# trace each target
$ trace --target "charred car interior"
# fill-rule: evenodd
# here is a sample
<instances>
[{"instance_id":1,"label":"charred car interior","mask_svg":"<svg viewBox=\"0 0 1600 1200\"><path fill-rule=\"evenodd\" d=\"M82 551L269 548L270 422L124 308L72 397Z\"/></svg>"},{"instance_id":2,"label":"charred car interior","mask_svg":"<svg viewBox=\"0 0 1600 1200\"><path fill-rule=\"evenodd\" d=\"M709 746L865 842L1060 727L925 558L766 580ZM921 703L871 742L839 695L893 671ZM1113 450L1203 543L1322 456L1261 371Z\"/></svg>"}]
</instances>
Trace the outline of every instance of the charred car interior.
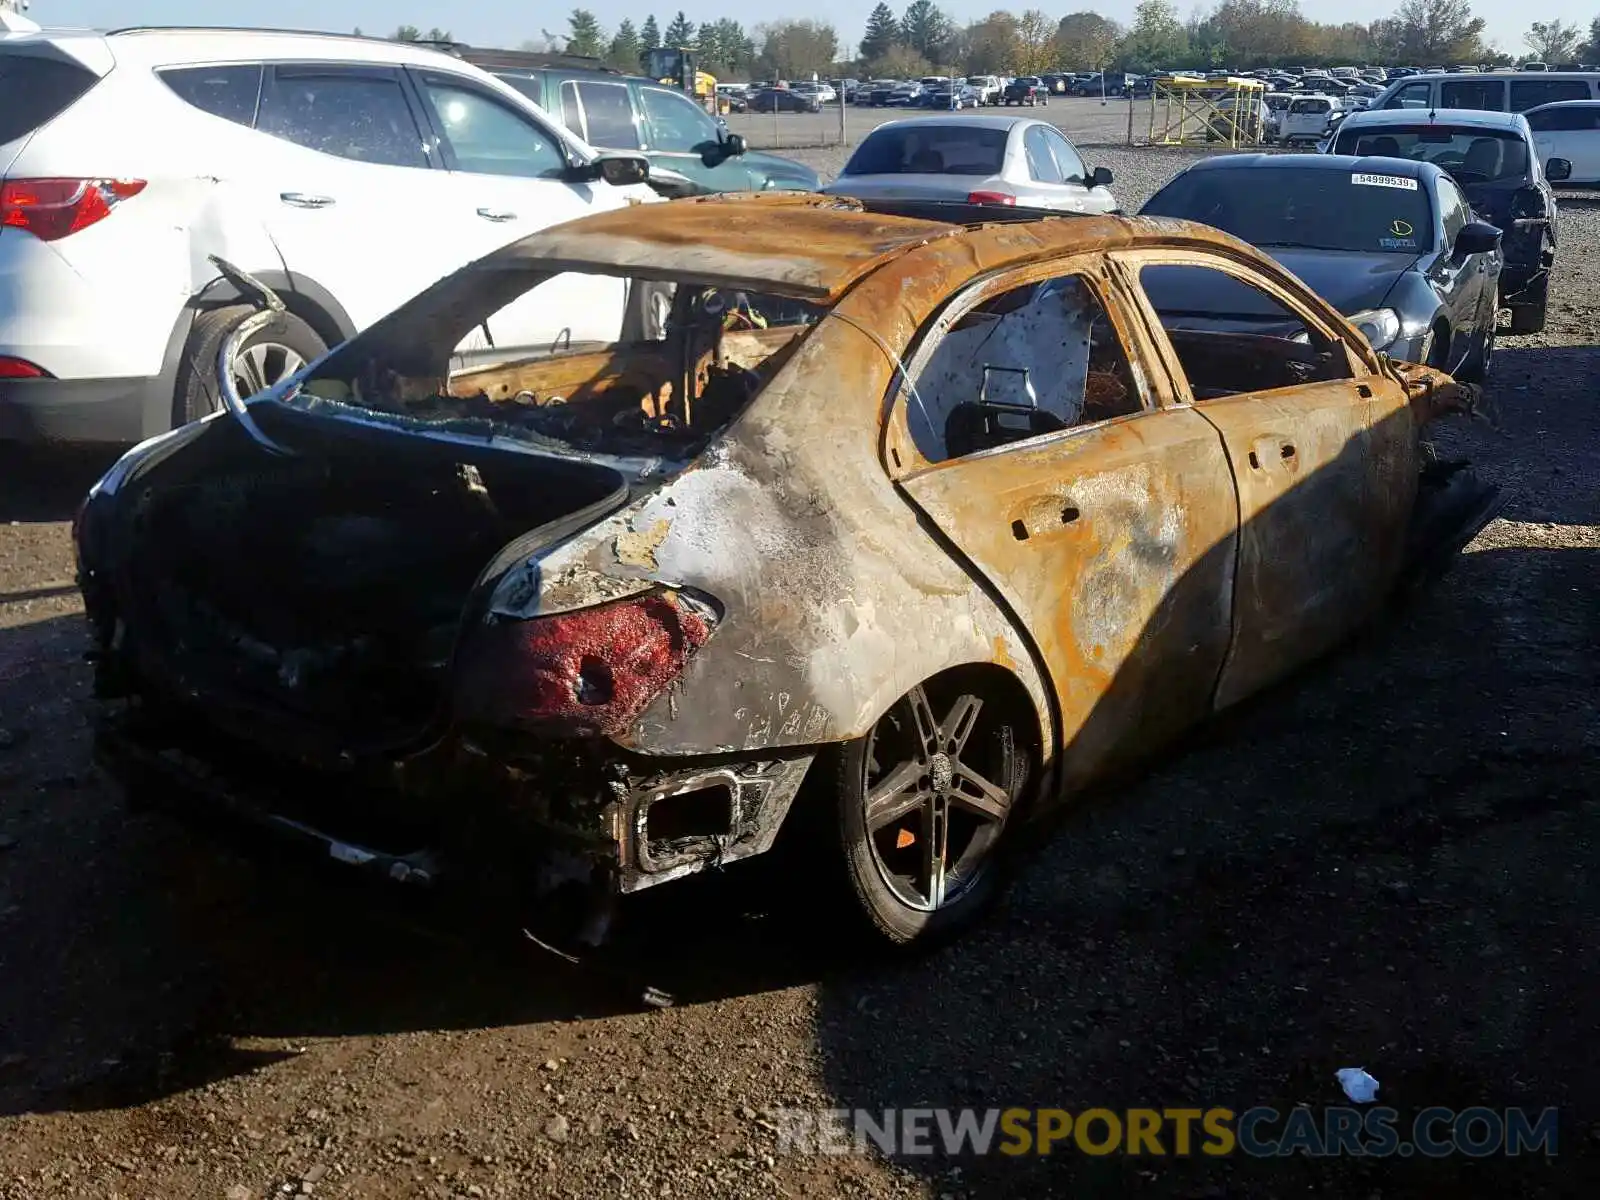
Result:
<instances>
[{"instance_id":1,"label":"charred car interior","mask_svg":"<svg viewBox=\"0 0 1600 1200\"><path fill-rule=\"evenodd\" d=\"M1369 615L1412 560L1469 538L1494 513L1494 490L1427 461L1418 430L1476 395L1439 372L1390 363L1295 279L1234 239L1185 223L1099 217L990 221L982 211L885 212L835 196L698 199L589 218L537 234L457 272L306 370L248 402L135 448L95 486L74 530L104 709L97 753L133 796L231 814L398 881L488 884L521 902L579 896L578 941L601 941L617 896L768 851L797 806L818 815L845 895L869 929L898 944L964 927L996 891L1002 833L1332 644ZM628 279L631 315L615 345L498 346L464 364L453 351L500 308L570 271ZM1144 280L1168 271L1208 270L1255 291L1287 320L1266 330L1197 330Z\"/></svg>"}]
</instances>

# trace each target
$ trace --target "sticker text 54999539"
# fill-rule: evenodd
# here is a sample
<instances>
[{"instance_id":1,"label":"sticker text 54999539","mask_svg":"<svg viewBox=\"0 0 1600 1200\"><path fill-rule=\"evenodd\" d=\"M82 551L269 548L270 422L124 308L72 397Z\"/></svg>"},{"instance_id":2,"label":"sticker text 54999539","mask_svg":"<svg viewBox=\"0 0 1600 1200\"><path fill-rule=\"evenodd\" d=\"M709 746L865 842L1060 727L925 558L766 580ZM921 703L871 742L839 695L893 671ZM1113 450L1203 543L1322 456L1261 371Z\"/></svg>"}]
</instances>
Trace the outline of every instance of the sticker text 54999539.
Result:
<instances>
[{"instance_id":1,"label":"sticker text 54999539","mask_svg":"<svg viewBox=\"0 0 1600 1200\"><path fill-rule=\"evenodd\" d=\"M1381 174L1355 173L1351 177L1352 183L1356 185L1394 188L1403 190L1418 191L1418 182L1414 179L1405 177Z\"/></svg>"}]
</instances>

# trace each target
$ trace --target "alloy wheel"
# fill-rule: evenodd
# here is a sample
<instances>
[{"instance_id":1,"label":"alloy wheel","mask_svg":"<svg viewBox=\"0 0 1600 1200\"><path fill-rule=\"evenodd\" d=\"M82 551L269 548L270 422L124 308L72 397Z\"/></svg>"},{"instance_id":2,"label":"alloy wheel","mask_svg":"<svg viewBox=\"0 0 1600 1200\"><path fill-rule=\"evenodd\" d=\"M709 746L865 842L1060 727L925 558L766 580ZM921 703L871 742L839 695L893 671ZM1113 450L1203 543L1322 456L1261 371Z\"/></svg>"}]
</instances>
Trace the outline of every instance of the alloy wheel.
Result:
<instances>
[{"instance_id":1,"label":"alloy wheel","mask_svg":"<svg viewBox=\"0 0 1600 1200\"><path fill-rule=\"evenodd\" d=\"M1012 748L997 724L985 719L985 700L972 693L959 693L939 717L926 689L918 685L875 725L868 744L863 795L865 825L873 861L884 883L906 907L930 913L954 904L974 887L993 864L993 854L1012 807Z\"/></svg>"},{"instance_id":2,"label":"alloy wheel","mask_svg":"<svg viewBox=\"0 0 1600 1200\"><path fill-rule=\"evenodd\" d=\"M248 346L238 352L231 365L234 383L240 397L246 399L263 391L305 367L305 358L288 346L268 341Z\"/></svg>"}]
</instances>

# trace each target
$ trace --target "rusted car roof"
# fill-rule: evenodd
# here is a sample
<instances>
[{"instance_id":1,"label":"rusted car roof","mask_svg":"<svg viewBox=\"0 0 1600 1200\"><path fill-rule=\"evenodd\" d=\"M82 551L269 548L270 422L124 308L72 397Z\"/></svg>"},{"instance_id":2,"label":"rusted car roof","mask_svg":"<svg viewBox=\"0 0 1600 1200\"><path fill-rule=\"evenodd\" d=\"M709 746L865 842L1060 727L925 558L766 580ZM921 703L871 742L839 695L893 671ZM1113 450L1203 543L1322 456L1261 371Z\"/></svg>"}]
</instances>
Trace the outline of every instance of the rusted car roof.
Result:
<instances>
[{"instance_id":1,"label":"rusted car roof","mask_svg":"<svg viewBox=\"0 0 1600 1200\"><path fill-rule=\"evenodd\" d=\"M629 206L537 232L493 254L483 265L495 267L536 259L541 269L573 270L692 281L715 287L759 281L775 291L832 301L882 262L927 241L960 232L958 225L868 213L850 199L804 194L754 196L720 195L658 204Z\"/></svg>"},{"instance_id":2,"label":"rusted car roof","mask_svg":"<svg viewBox=\"0 0 1600 1200\"><path fill-rule=\"evenodd\" d=\"M624 275L635 278L696 282L719 287L759 287L771 292L833 302L877 267L931 241L959 236L1026 245L1030 252L1111 247L1155 240L1203 241L1240 250L1259 263L1263 258L1225 233L1189 222L1164 218L1040 214L1020 221L1015 213L995 214L995 223L975 227L961 223L960 215L942 221L870 211L861 201L844 196L730 193L647 205L636 205L588 216L531 235L501 249L475 265L493 269L537 264L538 269Z\"/></svg>"}]
</instances>

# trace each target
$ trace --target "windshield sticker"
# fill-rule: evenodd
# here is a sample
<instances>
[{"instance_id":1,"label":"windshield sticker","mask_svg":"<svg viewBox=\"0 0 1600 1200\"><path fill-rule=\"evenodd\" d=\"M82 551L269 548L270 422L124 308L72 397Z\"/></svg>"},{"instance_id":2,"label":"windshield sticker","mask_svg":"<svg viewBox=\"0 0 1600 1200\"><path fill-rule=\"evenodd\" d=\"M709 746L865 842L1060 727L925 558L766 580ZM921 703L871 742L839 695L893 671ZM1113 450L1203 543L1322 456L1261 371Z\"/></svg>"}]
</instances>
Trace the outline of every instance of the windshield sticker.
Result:
<instances>
[{"instance_id":1,"label":"windshield sticker","mask_svg":"<svg viewBox=\"0 0 1600 1200\"><path fill-rule=\"evenodd\" d=\"M1352 183L1356 185L1395 188L1403 190L1418 191L1418 184L1416 180L1411 178L1379 174L1356 173L1351 176Z\"/></svg>"},{"instance_id":2,"label":"windshield sticker","mask_svg":"<svg viewBox=\"0 0 1600 1200\"><path fill-rule=\"evenodd\" d=\"M1403 219L1397 218L1392 220L1388 228L1389 236L1379 238L1379 245L1381 249L1395 251L1415 251L1418 247L1413 224Z\"/></svg>"}]
</instances>

